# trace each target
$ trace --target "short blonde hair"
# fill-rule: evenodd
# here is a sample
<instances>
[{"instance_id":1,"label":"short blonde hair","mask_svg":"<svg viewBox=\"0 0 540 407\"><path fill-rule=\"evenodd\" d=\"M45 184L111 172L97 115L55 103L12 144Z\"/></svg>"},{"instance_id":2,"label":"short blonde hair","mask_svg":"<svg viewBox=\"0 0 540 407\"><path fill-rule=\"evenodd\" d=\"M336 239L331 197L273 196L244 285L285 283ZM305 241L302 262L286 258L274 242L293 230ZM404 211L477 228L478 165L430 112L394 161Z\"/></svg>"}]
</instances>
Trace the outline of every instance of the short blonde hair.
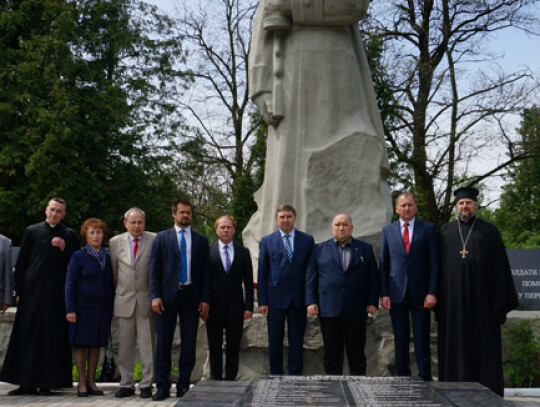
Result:
<instances>
[{"instance_id":1,"label":"short blonde hair","mask_svg":"<svg viewBox=\"0 0 540 407\"><path fill-rule=\"evenodd\" d=\"M235 219L230 215L224 215L216 219L215 223L215 227L217 230L218 225L220 220L226 218L224 219L229 219L233 224L234 229L236 230L237 228L237 223Z\"/></svg>"}]
</instances>

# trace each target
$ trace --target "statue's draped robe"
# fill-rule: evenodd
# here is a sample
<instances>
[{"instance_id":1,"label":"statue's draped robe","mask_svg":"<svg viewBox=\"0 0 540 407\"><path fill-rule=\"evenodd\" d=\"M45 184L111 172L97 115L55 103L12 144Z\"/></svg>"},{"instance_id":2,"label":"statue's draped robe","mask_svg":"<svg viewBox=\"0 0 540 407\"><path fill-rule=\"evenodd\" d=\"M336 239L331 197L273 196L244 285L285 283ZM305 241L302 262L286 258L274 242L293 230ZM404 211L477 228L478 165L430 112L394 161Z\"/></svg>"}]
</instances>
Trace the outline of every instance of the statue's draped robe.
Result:
<instances>
[{"instance_id":1,"label":"statue's draped robe","mask_svg":"<svg viewBox=\"0 0 540 407\"><path fill-rule=\"evenodd\" d=\"M282 203L292 204L297 210L296 226L314 235L317 242L328 238L332 218L338 212L345 212L351 216L355 225L355 235L377 239L383 225L388 222L391 212L390 192L387 184L388 164L381 121L360 33L356 25L330 26L306 26L293 23L292 28L281 33L283 40L283 93L284 117L277 127L269 126L264 184L255 195L258 208L243 233L244 243L256 254L261 236L275 231L275 210ZM249 93L254 100L261 94L272 94L274 82L272 55L275 33L262 29L262 14L263 0L259 6L253 29L249 59Z\"/></svg>"}]
</instances>

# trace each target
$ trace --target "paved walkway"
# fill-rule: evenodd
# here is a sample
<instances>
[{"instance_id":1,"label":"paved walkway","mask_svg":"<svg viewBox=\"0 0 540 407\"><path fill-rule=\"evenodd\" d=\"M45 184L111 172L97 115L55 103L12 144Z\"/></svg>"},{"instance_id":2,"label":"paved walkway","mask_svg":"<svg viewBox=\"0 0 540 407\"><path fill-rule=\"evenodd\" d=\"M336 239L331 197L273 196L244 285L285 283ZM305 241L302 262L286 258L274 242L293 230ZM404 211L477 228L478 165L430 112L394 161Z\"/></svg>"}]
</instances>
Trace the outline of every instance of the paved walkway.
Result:
<instances>
[{"instance_id":1,"label":"paved walkway","mask_svg":"<svg viewBox=\"0 0 540 407\"><path fill-rule=\"evenodd\" d=\"M141 399L136 392L136 396L124 398L115 398L114 395L118 388L118 383L112 383L98 384L99 388L104 391L105 396L91 396L87 398L81 398L77 397L75 387L61 391L55 392L50 396L6 396L9 391L18 387L10 384L0 382L0 407L17 406L44 407L69 407L73 406L78 407L143 407L171 407L176 406L179 399L175 397L176 392L174 384L171 393L174 396L164 401L155 402L150 399Z\"/></svg>"}]
</instances>

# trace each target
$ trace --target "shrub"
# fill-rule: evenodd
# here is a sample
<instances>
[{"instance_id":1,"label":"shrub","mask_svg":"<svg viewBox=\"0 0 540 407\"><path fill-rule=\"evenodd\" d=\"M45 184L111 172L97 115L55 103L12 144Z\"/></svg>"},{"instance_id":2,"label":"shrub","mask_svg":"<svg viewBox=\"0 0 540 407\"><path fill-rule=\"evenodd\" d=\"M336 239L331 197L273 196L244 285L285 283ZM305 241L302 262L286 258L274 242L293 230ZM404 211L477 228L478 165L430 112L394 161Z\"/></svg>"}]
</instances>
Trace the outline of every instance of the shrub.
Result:
<instances>
[{"instance_id":1,"label":"shrub","mask_svg":"<svg viewBox=\"0 0 540 407\"><path fill-rule=\"evenodd\" d=\"M529 319L524 319L503 325L503 336L506 342L507 359L504 364L504 369L505 375L509 377L513 387L533 387L535 379L540 377L540 344L538 340L538 333L540 326L540 317L533 320Z\"/></svg>"}]
</instances>

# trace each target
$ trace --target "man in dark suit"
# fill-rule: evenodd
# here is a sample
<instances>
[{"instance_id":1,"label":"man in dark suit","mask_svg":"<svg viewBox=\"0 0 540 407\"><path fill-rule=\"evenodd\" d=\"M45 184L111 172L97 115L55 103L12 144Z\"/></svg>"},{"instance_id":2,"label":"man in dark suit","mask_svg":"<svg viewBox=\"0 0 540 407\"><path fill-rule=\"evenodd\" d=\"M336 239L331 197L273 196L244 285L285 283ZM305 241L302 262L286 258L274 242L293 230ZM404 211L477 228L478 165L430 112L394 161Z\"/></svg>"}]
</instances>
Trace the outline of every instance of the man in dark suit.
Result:
<instances>
[{"instance_id":1,"label":"man in dark suit","mask_svg":"<svg viewBox=\"0 0 540 407\"><path fill-rule=\"evenodd\" d=\"M171 349L176 323L179 315L180 323L181 352L178 364L179 376L177 383L177 397L182 397L189 389L189 381L195 362L195 352L199 315L205 322L208 318L211 284L209 266L209 248L207 238L193 231L190 226L193 212L193 205L187 199L179 199L172 204L172 216L175 223L174 227L157 234L152 250L150 273L150 287L153 311L158 314L156 318L157 338L155 363L157 391L152 400L164 400L170 396Z\"/></svg>"},{"instance_id":2,"label":"man in dark suit","mask_svg":"<svg viewBox=\"0 0 540 407\"><path fill-rule=\"evenodd\" d=\"M318 315L323 337L325 374L338 375L343 374L344 347L346 346L350 375L366 375L366 359L364 353L366 337L366 324L368 313L377 312L379 285L379 276L372 246L365 242L352 238L353 227L351 218L345 214L339 214L334 217L332 224L333 238L316 245L308 267L306 282L306 302L308 315Z\"/></svg>"},{"instance_id":3,"label":"man in dark suit","mask_svg":"<svg viewBox=\"0 0 540 407\"><path fill-rule=\"evenodd\" d=\"M381 304L385 309L389 309L394 332L396 373L401 376L411 376L409 357L409 312L412 317L415 354L419 375L425 380L431 380L430 345L430 309L437 304L438 266L438 240L434 225L415 219L417 208L414 196L409 193L402 193L397 197L395 210L401 219L383 228L380 248Z\"/></svg>"},{"instance_id":4,"label":"man in dark suit","mask_svg":"<svg viewBox=\"0 0 540 407\"><path fill-rule=\"evenodd\" d=\"M257 286L259 310L263 315L267 316L270 371L271 375L283 375L283 342L285 321L287 321L289 348L287 371L292 375L301 375L303 371L303 341L306 321L305 302L305 275L314 244L313 236L294 229L296 210L290 205L281 205L276 212L276 219L279 230L262 238L260 244L258 268L258 281Z\"/></svg>"},{"instance_id":5,"label":"man in dark suit","mask_svg":"<svg viewBox=\"0 0 540 407\"><path fill-rule=\"evenodd\" d=\"M226 331L226 357L225 380L235 380L238 368L240 345L243 332L243 321L252 317L253 305L253 273L250 252L241 245L232 242L236 229L236 222L231 216L222 216L215 221L216 233L220 240L210 246L210 265L212 280L212 293L210 303L211 309L207 323L207 332L210 356L211 379L216 380L222 380L223 356L222 348L223 340L223 331ZM244 290L243 283L245 287L245 301L244 298Z\"/></svg>"}]
</instances>

